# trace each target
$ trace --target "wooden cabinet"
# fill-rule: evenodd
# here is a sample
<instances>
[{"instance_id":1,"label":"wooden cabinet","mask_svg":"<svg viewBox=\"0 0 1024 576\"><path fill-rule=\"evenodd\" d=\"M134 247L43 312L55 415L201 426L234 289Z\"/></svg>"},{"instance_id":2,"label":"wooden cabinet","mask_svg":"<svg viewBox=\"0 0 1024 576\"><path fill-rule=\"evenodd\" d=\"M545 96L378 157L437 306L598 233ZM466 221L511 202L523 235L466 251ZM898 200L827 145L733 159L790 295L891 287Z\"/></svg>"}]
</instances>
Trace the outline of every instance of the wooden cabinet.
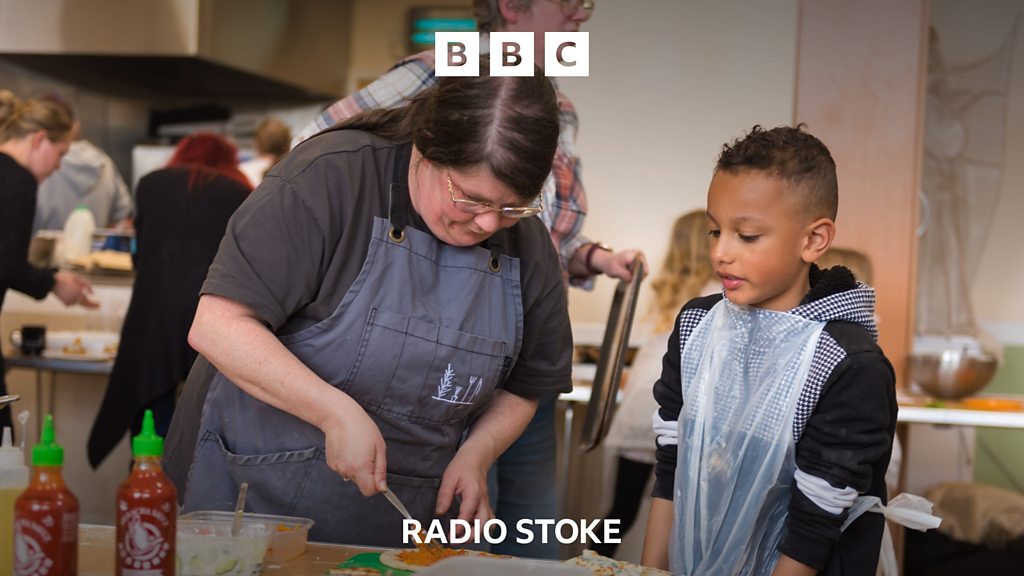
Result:
<instances>
[{"instance_id":1,"label":"wooden cabinet","mask_svg":"<svg viewBox=\"0 0 1024 576\"><path fill-rule=\"evenodd\" d=\"M840 202L836 245L863 250L872 260L881 346L895 367L899 384L905 385L906 358L913 339L916 268L916 234L922 153L928 10L926 0L801 0L794 119L803 123L829 147L837 164Z\"/></svg>"}]
</instances>

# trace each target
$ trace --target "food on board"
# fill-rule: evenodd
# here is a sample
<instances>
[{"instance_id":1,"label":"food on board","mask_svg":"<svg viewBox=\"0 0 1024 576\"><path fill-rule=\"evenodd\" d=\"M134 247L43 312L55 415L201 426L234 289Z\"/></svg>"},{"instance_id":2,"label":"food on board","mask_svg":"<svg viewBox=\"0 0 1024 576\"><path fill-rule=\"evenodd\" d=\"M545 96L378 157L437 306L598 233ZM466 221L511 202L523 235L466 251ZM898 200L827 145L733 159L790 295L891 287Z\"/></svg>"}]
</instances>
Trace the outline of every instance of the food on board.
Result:
<instances>
[{"instance_id":1,"label":"food on board","mask_svg":"<svg viewBox=\"0 0 1024 576\"><path fill-rule=\"evenodd\" d=\"M582 555L566 561L568 565L580 566L589 570L596 576L671 576L671 572L643 566L629 562L616 560L601 555L591 550L585 550Z\"/></svg>"}]
</instances>

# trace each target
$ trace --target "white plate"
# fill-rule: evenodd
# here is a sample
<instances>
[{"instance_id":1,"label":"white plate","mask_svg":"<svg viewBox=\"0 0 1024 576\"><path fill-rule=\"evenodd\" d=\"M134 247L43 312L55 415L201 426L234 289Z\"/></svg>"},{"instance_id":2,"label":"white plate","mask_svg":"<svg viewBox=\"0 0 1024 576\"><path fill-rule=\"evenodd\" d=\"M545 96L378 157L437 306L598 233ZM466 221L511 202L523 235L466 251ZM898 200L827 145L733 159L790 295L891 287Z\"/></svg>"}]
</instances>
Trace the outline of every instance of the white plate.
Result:
<instances>
[{"instance_id":1,"label":"white plate","mask_svg":"<svg viewBox=\"0 0 1024 576\"><path fill-rule=\"evenodd\" d=\"M104 331L56 331L46 331L46 348L43 353L50 357L64 357L60 354L66 354L68 358L91 359L108 359L114 356L118 347L120 334L116 332ZM14 330L11 336L11 342L16 347L20 347L20 330ZM83 349L81 353L67 353L67 348L76 347Z\"/></svg>"},{"instance_id":2,"label":"white plate","mask_svg":"<svg viewBox=\"0 0 1024 576\"><path fill-rule=\"evenodd\" d=\"M116 356L112 354L92 354L88 353L78 354L49 350L45 350L41 353L44 358L53 359L84 361L94 361L98 362L112 360Z\"/></svg>"}]
</instances>

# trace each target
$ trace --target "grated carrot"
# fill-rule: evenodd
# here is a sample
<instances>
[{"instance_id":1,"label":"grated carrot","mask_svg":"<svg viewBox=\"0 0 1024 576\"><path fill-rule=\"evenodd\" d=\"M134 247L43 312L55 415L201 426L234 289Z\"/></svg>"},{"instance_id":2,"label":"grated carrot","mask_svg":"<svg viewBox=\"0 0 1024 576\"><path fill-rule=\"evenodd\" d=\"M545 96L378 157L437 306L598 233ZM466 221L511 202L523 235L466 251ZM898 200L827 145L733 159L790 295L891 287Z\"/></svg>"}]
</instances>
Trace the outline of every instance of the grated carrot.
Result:
<instances>
[{"instance_id":1,"label":"grated carrot","mask_svg":"<svg viewBox=\"0 0 1024 576\"><path fill-rule=\"evenodd\" d=\"M413 565L422 566L429 566L438 561L444 558L465 555L466 551L447 548L431 549L426 548L424 544L416 544L417 548L408 550L401 551L397 555L400 560Z\"/></svg>"}]
</instances>

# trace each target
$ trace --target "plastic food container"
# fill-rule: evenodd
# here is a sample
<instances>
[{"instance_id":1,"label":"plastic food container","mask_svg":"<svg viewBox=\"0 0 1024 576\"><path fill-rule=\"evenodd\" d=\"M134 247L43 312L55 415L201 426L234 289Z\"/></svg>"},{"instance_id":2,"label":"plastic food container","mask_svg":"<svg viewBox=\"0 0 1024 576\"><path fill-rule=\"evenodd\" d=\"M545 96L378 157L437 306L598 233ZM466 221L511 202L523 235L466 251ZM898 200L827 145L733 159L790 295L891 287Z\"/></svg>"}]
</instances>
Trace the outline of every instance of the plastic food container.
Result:
<instances>
[{"instance_id":1,"label":"plastic food container","mask_svg":"<svg viewBox=\"0 0 1024 576\"><path fill-rule=\"evenodd\" d=\"M265 514L245 513L243 517L243 524L254 523L264 524L269 528L270 534L269 544L265 560L267 562L283 562L294 558L300 555L305 551L309 530L315 522L307 518ZM233 516L233 512L219 511L197 511L180 516L181 520L200 520L231 523Z\"/></svg>"},{"instance_id":2,"label":"plastic food container","mask_svg":"<svg viewBox=\"0 0 1024 576\"><path fill-rule=\"evenodd\" d=\"M237 536L231 537L231 514L227 513L224 518L179 518L177 523L176 574L180 576L256 576L260 573L267 550L271 529L267 524L245 519Z\"/></svg>"}]
</instances>

